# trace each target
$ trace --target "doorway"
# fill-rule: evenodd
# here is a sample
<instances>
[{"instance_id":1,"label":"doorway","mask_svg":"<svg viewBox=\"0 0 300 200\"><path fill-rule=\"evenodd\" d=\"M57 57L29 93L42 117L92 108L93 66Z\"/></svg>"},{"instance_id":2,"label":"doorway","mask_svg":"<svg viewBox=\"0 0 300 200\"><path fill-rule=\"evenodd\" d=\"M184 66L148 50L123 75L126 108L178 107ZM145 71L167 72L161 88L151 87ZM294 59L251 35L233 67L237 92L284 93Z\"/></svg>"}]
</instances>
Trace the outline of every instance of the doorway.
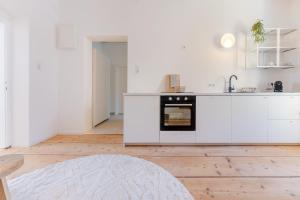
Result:
<instances>
[{"instance_id":1,"label":"doorway","mask_svg":"<svg viewBox=\"0 0 300 200\"><path fill-rule=\"evenodd\" d=\"M92 99L93 103L92 122L93 128L89 133L98 134L123 134L123 93L127 92L127 51L128 47L127 42L92 42L92 62L93 68L92 72L93 80L93 97Z\"/></svg>"},{"instance_id":2,"label":"doorway","mask_svg":"<svg viewBox=\"0 0 300 200\"><path fill-rule=\"evenodd\" d=\"M8 142L7 129L7 73L7 65L7 54L8 56L7 49L7 28L6 24L0 21L0 148L5 148L9 146Z\"/></svg>"}]
</instances>

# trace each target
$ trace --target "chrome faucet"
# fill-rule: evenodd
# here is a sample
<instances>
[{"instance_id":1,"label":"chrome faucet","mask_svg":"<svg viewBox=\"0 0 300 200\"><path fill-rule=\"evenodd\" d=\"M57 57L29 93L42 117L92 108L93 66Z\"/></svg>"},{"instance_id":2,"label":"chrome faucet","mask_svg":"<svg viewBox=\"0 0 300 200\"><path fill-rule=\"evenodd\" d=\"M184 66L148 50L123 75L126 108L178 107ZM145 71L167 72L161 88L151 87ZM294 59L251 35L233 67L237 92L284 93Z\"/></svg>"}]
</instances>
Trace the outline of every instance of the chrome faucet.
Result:
<instances>
[{"instance_id":1,"label":"chrome faucet","mask_svg":"<svg viewBox=\"0 0 300 200\"><path fill-rule=\"evenodd\" d=\"M235 75L231 75L229 81L229 85L228 92L231 93L232 93L233 90L235 90L234 86L232 86L232 78L236 78L234 79L238 80L238 77Z\"/></svg>"}]
</instances>

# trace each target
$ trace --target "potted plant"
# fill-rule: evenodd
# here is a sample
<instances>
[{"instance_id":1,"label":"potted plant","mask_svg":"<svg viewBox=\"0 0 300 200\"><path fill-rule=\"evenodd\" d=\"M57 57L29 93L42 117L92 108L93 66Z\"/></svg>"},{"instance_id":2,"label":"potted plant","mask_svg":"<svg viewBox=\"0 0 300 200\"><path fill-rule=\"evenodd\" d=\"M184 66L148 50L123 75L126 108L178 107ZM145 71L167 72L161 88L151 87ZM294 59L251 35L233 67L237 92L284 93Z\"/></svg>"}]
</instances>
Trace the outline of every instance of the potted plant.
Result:
<instances>
[{"instance_id":1,"label":"potted plant","mask_svg":"<svg viewBox=\"0 0 300 200\"><path fill-rule=\"evenodd\" d=\"M261 43L265 41L265 31L264 27L263 20L257 20L253 25L251 30L253 38L254 38L254 40L257 44Z\"/></svg>"}]
</instances>

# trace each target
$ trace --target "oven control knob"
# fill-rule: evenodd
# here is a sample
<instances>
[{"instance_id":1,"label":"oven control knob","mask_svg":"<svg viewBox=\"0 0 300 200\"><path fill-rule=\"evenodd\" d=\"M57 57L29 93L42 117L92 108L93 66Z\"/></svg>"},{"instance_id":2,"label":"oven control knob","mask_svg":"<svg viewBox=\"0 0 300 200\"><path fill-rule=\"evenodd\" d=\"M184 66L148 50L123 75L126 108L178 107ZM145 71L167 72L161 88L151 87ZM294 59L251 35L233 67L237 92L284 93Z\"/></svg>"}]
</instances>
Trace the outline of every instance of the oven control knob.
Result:
<instances>
[{"instance_id":1,"label":"oven control knob","mask_svg":"<svg viewBox=\"0 0 300 200\"><path fill-rule=\"evenodd\" d=\"M185 97L184 100L187 101L190 99L187 97Z\"/></svg>"},{"instance_id":2,"label":"oven control knob","mask_svg":"<svg viewBox=\"0 0 300 200\"><path fill-rule=\"evenodd\" d=\"M170 102L171 101L174 99L171 97L168 98Z\"/></svg>"},{"instance_id":3,"label":"oven control knob","mask_svg":"<svg viewBox=\"0 0 300 200\"><path fill-rule=\"evenodd\" d=\"M177 97L176 100L179 101L180 101L180 97Z\"/></svg>"}]
</instances>

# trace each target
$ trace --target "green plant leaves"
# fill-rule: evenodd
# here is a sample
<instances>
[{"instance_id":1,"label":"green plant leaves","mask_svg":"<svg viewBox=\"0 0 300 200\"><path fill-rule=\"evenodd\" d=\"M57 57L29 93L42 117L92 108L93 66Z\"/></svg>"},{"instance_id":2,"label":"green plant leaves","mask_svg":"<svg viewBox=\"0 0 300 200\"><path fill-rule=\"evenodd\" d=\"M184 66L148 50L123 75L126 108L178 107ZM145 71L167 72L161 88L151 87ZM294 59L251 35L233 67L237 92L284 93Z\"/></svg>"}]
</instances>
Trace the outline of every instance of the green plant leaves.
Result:
<instances>
[{"instance_id":1,"label":"green plant leaves","mask_svg":"<svg viewBox=\"0 0 300 200\"><path fill-rule=\"evenodd\" d=\"M252 30L252 35L254 39L255 42L257 43L261 43L265 41L265 32L264 25L262 20L257 20L252 27L251 32Z\"/></svg>"}]
</instances>

